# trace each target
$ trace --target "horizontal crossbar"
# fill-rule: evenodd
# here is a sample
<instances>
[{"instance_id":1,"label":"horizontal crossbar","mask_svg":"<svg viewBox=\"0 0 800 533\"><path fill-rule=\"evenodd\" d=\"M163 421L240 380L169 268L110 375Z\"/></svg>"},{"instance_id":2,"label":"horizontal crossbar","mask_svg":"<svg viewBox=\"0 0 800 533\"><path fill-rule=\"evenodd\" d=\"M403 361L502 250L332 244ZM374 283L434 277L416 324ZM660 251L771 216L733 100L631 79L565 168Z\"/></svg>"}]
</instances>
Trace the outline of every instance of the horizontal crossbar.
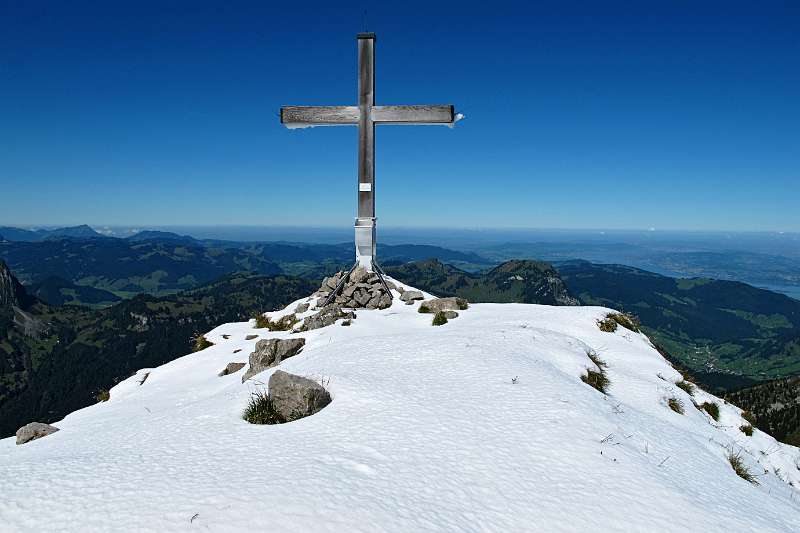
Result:
<instances>
[{"instance_id":1,"label":"horizontal crossbar","mask_svg":"<svg viewBox=\"0 0 800 533\"><path fill-rule=\"evenodd\" d=\"M317 125L331 125L358 124L359 116L359 108L356 106L285 106L281 108L281 123L288 126Z\"/></svg>"},{"instance_id":2,"label":"horizontal crossbar","mask_svg":"<svg viewBox=\"0 0 800 533\"><path fill-rule=\"evenodd\" d=\"M416 124L452 124L454 121L454 107L451 105L392 105L388 106L374 106L372 109L372 120L377 123Z\"/></svg>"},{"instance_id":3,"label":"horizontal crossbar","mask_svg":"<svg viewBox=\"0 0 800 533\"><path fill-rule=\"evenodd\" d=\"M372 120L377 124L439 124L452 125L455 119L454 107L450 105L394 105L390 106L373 106L371 113ZM281 110L281 122L288 127L299 127L321 125L357 125L359 120L359 108L355 106L283 106Z\"/></svg>"}]
</instances>

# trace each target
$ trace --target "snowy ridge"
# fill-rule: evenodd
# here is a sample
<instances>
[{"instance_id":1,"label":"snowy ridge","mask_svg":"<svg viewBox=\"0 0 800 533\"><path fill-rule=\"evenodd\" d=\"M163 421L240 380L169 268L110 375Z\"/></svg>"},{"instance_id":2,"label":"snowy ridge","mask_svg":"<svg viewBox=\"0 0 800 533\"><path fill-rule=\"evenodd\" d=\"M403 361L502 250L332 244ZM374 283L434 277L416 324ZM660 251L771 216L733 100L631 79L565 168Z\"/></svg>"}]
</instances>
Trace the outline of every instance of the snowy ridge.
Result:
<instances>
[{"instance_id":1,"label":"snowy ridge","mask_svg":"<svg viewBox=\"0 0 800 533\"><path fill-rule=\"evenodd\" d=\"M358 312L350 327L336 325L304 333L256 331L252 322L222 324L205 336L216 345L154 369L143 370L110 390L111 400L73 413L55 424L60 432L18 447L13 438L0 440L0 531L187 531L576 531L800 531L800 451L756 430L750 438L738 429L743 423L739 409L697 389L693 398L673 384L682 378L656 351L645 336L622 329L604 334L595 323L610 310L597 307L557 307L517 304L475 304L442 327L431 327L431 317L396 299L390 309ZM272 368L241 384L241 371L221 378L216 375L231 361L245 362L258 339L244 340L254 333L260 338L298 336L306 338L304 351L275 368L325 381L334 399L329 406L309 418L277 426L252 426L239 417L252 391L268 381ZM580 376L593 366L587 351L605 361L611 385L606 396L582 382ZM734 473L726 457L730 449L738 454L760 485L749 484ZM693 401L719 404L719 423L692 405ZM670 396L682 401L686 414L674 413L665 403ZM293 310L302 300L270 315L273 319Z\"/></svg>"}]
</instances>

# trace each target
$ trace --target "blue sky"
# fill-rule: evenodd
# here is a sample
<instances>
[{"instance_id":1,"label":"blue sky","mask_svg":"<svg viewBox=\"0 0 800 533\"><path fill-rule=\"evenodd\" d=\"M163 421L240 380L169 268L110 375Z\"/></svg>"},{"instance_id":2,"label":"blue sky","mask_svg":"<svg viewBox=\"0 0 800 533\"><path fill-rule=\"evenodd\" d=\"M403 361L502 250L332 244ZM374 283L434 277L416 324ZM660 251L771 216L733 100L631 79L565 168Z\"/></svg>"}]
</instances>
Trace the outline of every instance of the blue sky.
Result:
<instances>
[{"instance_id":1,"label":"blue sky","mask_svg":"<svg viewBox=\"0 0 800 533\"><path fill-rule=\"evenodd\" d=\"M0 224L214 225L219 224L350 226L356 210L356 128L287 131L278 124L280 105L353 104L356 99L356 33L365 29L377 32L377 102L383 104L452 103L468 117L456 127L380 127L377 134L376 208L382 226L703 229L800 231L800 2L661 2L435 3L229 2L103 2L0 2Z\"/></svg>"}]
</instances>

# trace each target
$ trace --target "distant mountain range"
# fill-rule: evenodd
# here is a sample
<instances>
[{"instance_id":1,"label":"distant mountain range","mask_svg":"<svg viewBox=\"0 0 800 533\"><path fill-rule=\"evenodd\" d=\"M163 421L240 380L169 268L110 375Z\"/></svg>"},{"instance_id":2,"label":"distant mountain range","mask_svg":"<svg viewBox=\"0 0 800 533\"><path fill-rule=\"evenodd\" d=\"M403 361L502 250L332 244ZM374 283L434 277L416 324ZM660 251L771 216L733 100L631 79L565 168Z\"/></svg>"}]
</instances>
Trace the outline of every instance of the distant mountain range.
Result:
<instances>
[{"instance_id":1,"label":"distant mountain range","mask_svg":"<svg viewBox=\"0 0 800 533\"><path fill-rule=\"evenodd\" d=\"M29 230L12 227L0 227L0 241L5 240L23 242L39 242L47 239L60 238L104 238L103 235L95 231L87 225L79 225L79 226L50 229L45 229Z\"/></svg>"},{"instance_id":2,"label":"distant mountain range","mask_svg":"<svg viewBox=\"0 0 800 533\"><path fill-rule=\"evenodd\" d=\"M280 242L234 242L210 240L200 241L189 236L159 231L144 231L127 238L104 237L85 226L75 228L30 231L7 228L6 240L0 243L0 258L6 262L24 284L32 286L31 291L46 302L56 305L65 303L101 306L142 293L159 296L193 288L233 272L248 271L266 275L288 274L317 279L351 265L354 257L353 243L335 245ZM490 263L474 253L462 252L426 245L379 245L378 250L383 260L404 262L434 257L458 265L485 268Z\"/></svg>"}]
</instances>

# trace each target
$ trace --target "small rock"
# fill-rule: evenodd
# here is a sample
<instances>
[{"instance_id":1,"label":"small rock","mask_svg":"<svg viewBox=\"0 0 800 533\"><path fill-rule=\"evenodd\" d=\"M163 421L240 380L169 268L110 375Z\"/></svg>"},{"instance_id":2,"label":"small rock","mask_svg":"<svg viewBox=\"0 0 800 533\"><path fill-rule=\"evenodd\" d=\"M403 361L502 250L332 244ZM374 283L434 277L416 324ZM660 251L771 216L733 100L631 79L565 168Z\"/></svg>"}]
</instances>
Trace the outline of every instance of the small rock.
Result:
<instances>
[{"instance_id":1,"label":"small rock","mask_svg":"<svg viewBox=\"0 0 800 533\"><path fill-rule=\"evenodd\" d=\"M246 365L246 363L240 362L231 362L217 375L220 377L228 375L237 372Z\"/></svg>"},{"instance_id":2,"label":"small rock","mask_svg":"<svg viewBox=\"0 0 800 533\"><path fill-rule=\"evenodd\" d=\"M420 312L435 313L440 311L453 310L464 310L468 308L468 301L459 297L448 297L446 298L434 298L423 302L420 306Z\"/></svg>"},{"instance_id":3,"label":"small rock","mask_svg":"<svg viewBox=\"0 0 800 533\"><path fill-rule=\"evenodd\" d=\"M298 314L306 312L309 308L309 303L305 302L307 303L302 303L297 306L294 313Z\"/></svg>"},{"instance_id":4,"label":"small rock","mask_svg":"<svg viewBox=\"0 0 800 533\"><path fill-rule=\"evenodd\" d=\"M459 316L458 312L451 310L447 310L443 311L444 316L449 320L457 318Z\"/></svg>"},{"instance_id":5,"label":"small rock","mask_svg":"<svg viewBox=\"0 0 800 533\"><path fill-rule=\"evenodd\" d=\"M371 298L368 292L364 291L359 291L361 292L356 293L354 297L355 301L361 306L365 307L369 302Z\"/></svg>"},{"instance_id":6,"label":"small rock","mask_svg":"<svg viewBox=\"0 0 800 533\"><path fill-rule=\"evenodd\" d=\"M387 308L391 306L392 299L390 295L386 293L383 293L380 297L378 304L378 309L383 309Z\"/></svg>"},{"instance_id":7,"label":"small rock","mask_svg":"<svg viewBox=\"0 0 800 533\"><path fill-rule=\"evenodd\" d=\"M357 284L364 282L370 275L365 268L361 267L357 267L352 273L349 278L349 282Z\"/></svg>"},{"instance_id":8,"label":"small rock","mask_svg":"<svg viewBox=\"0 0 800 533\"><path fill-rule=\"evenodd\" d=\"M27 443L27 442L41 438L58 431L60 429L45 423L34 422L26 425L18 429L16 433L16 444L19 445Z\"/></svg>"},{"instance_id":9,"label":"small rock","mask_svg":"<svg viewBox=\"0 0 800 533\"><path fill-rule=\"evenodd\" d=\"M288 422L300 419L314 414L326 406L332 401L330 395L321 384L306 378L277 370L270 378L268 383L269 397L275 412Z\"/></svg>"},{"instance_id":10,"label":"small rock","mask_svg":"<svg viewBox=\"0 0 800 533\"><path fill-rule=\"evenodd\" d=\"M424 298L422 292L413 290L408 290L401 293L400 300L404 302L411 302L417 300L423 300Z\"/></svg>"},{"instance_id":11,"label":"small rock","mask_svg":"<svg viewBox=\"0 0 800 533\"><path fill-rule=\"evenodd\" d=\"M349 320L346 320L342 321L341 326L350 326L351 324L351 320L347 319Z\"/></svg>"},{"instance_id":12,"label":"small rock","mask_svg":"<svg viewBox=\"0 0 800 533\"><path fill-rule=\"evenodd\" d=\"M300 331L307 331L329 326L333 324L338 320L342 318L347 319L356 319L355 313L342 311L341 307L334 304L330 304L323 308L316 314L306 318L300 328Z\"/></svg>"},{"instance_id":13,"label":"small rock","mask_svg":"<svg viewBox=\"0 0 800 533\"><path fill-rule=\"evenodd\" d=\"M252 340L259 337L258 335L247 335L245 338L245 340Z\"/></svg>"},{"instance_id":14,"label":"small rock","mask_svg":"<svg viewBox=\"0 0 800 533\"><path fill-rule=\"evenodd\" d=\"M297 354L303 347L305 343L305 339L301 338L293 339L263 339L257 342L255 347L255 351L250 354L249 360L250 366L241 379L243 383L248 379L272 366L279 364L283 360L289 358Z\"/></svg>"}]
</instances>

